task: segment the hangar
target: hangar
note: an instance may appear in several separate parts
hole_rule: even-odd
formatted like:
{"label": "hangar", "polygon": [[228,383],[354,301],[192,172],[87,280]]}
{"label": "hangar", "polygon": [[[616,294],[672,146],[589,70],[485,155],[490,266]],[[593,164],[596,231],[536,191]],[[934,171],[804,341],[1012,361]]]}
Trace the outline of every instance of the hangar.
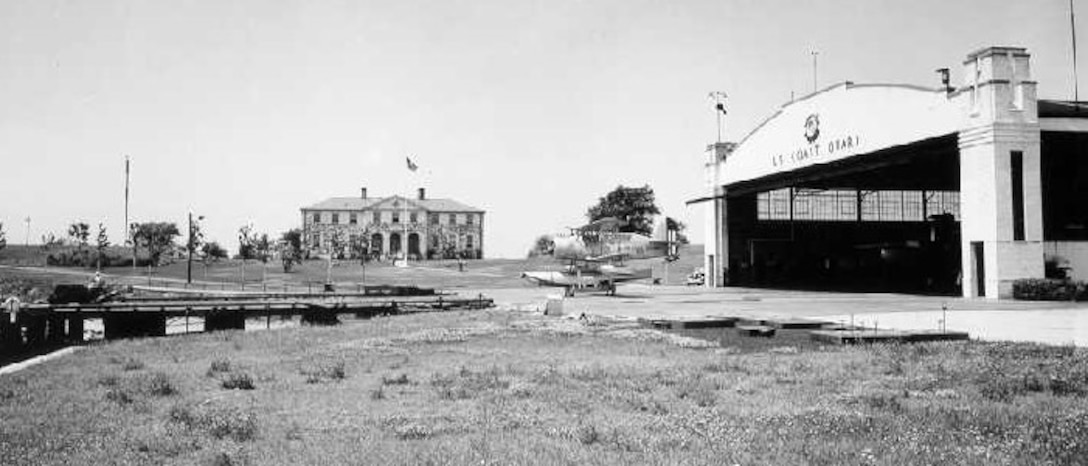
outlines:
{"label": "hangar", "polygon": [[705,202],[707,246],[704,259],[707,286],[747,286],[913,292],[995,298],[1010,298],[1015,279],[1065,275],[1079,279],[1088,279],[1088,146],[1088,103],[1038,100],[1026,48],[988,47],[966,56],[962,87],[948,86],[946,70],[941,88],[906,85],[840,83],[784,105],[740,141],[710,144],[705,162],[707,195],[690,203]]}

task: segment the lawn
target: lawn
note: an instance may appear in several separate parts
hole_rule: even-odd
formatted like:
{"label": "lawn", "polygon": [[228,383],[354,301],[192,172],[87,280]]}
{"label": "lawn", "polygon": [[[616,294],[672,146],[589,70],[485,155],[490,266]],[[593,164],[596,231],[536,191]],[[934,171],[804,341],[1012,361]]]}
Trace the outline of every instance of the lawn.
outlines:
{"label": "lawn", "polygon": [[700,334],[704,339],[647,329],[629,322],[567,320],[502,309],[346,321],[342,326],[206,334],[92,344],[71,355],[0,378],[0,464],[988,464],[1081,464],[1088,455],[1088,355],[1083,348],[973,342],[851,347],[820,346],[795,336],[772,340],[741,338],[728,329]]}
{"label": "lawn", "polygon": [[[356,261],[335,261],[331,269],[324,260],[309,260],[295,266],[291,273],[285,273],[281,264],[273,262],[263,264],[257,261],[247,261],[244,267],[246,289],[291,290],[320,290],[327,279],[336,284],[338,290],[352,291],[363,285],[411,285],[448,290],[533,287],[519,276],[525,271],[560,270],[565,264],[546,257],[527,259],[489,259],[465,261],[463,271],[455,260],[440,260],[413,262],[409,268],[395,267],[389,262],[371,262],[363,265]],[[140,278],[127,280],[131,283],[148,285],[177,286],[187,279],[189,269],[186,260],[176,260],[156,268],[107,267],[102,271],[109,276],[135,276]],[[238,289],[243,280],[243,262],[231,259],[206,264],[196,261],[191,267],[195,287],[215,289]],[[683,284],[686,276],[702,264],[701,245],[692,245],[684,248],[680,259],[668,266],[668,284]],[[0,251],[0,265],[39,266],[45,262],[39,247],[25,248],[21,247]],[[49,271],[70,272],[50,275],[52,281],[58,283],[85,283],[94,270],[76,267],[50,267]],[[639,261],[638,267],[653,267],[655,278],[666,274],[663,260]],[[0,269],[0,276],[13,275],[24,276],[28,274],[49,275],[47,271],[33,272],[25,269],[15,273]]]}

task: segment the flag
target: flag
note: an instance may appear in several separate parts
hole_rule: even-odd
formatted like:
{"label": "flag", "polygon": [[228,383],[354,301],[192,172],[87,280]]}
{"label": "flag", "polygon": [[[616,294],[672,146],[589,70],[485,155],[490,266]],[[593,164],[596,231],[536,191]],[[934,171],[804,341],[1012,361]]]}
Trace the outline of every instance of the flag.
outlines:
{"label": "flag", "polygon": [[413,162],[409,157],[406,157],[407,164],[407,168],[411,171],[414,172],[418,170],[418,165]]}

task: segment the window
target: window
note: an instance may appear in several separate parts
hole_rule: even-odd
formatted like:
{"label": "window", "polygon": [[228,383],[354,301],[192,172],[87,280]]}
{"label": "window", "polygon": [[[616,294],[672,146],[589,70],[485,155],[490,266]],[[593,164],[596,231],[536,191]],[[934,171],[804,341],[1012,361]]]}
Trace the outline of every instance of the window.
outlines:
{"label": "window", "polygon": [[1011,163],[1012,202],[1013,241],[1021,241],[1025,239],[1024,205],[1023,172],[1023,151],[1011,151]]}
{"label": "window", "polygon": [[317,224],[321,223],[321,217],[320,213],[313,213],[312,218],[312,223]]}
{"label": "window", "polygon": [[349,213],[349,224],[350,224],[354,225],[358,223],[357,214],[353,213]]}
{"label": "window", "polygon": [[454,214],[449,214],[448,219],[448,224],[452,225],[456,225],[456,215]]}
{"label": "window", "polygon": [[337,213],[333,213],[331,223],[336,224],[340,223],[339,222],[339,214]]}
{"label": "window", "polygon": [[434,225],[438,225],[440,222],[439,223],[439,218],[440,218],[438,214],[430,214],[429,216],[430,224]]}
{"label": "window", "polygon": [[372,215],[372,223],[376,224],[380,224],[381,222],[381,213],[378,211],[374,211]]}
{"label": "window", "polygon": [[400,223],[400,213],[395,211],[392,214],[392,223]]}
{"label": "window", "polygon": [[473,236],[471,235],[467,235],[466,238],[465,242],[466,248],[471,250],[474,247],[473,242]]}
{"label": "window", "polygon": [[409,222],[413,224],[418,223],[418,213],[416,212],[410,212]]}
{"label": "window", "polygon": [[466,214],[466,224],[469,225],[473,225],[475,216],[474,214]]}

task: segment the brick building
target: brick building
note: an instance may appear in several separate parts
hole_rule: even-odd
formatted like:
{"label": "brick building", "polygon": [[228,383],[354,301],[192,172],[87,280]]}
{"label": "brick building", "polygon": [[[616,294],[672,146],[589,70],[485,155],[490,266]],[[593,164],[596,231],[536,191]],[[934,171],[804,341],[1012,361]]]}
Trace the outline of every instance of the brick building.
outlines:
{"label": "brick building", "polygon": [[423,187],[418,189],[416,198],[408,199],[402,196],[368,197],[366,188],[362,188],[360,197],[334,197],[301,209],[304,250],[312,255],[334,251],[337,257],[356,259],[365,253],[376,259],[401,257],[406,245],[409,259],[469,258],[478,259],[483,257],[484,235],[483,223],[485,211],[450,199],[429,199]]}

